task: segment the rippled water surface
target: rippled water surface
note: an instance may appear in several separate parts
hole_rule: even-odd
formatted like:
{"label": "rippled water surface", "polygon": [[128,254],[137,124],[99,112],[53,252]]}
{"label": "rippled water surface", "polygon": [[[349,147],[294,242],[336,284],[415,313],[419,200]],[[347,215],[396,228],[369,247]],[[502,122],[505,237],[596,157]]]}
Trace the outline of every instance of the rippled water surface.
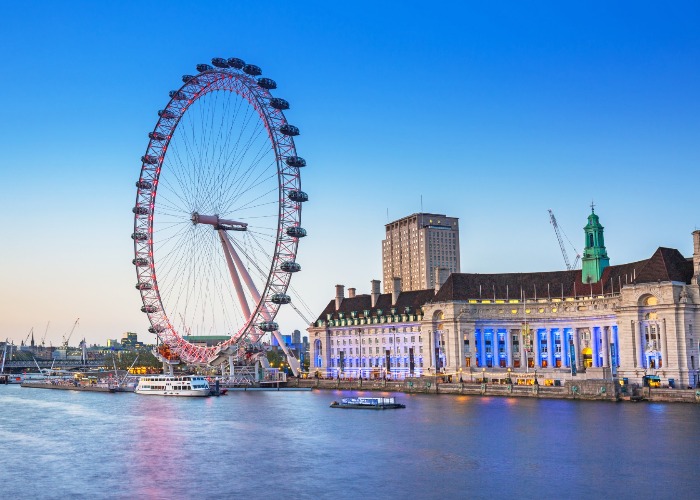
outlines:
{"label": "rippled water surface", "polygon": [[356,392],[234,392],[219,398],[171,398],[125,394],[87,393],[0,386],[0,498],[399,498],[699,498],[696,476],[700,438],[700,406],[684,404],[613,403],[395,394],[408,408],[388,411],[338,410],[329,408],[330,401]]}

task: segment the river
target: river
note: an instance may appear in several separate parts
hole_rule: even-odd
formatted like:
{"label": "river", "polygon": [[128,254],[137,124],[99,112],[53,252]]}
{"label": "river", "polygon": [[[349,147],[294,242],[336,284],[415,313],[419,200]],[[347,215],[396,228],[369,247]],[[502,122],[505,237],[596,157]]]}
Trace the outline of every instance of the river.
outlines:
{"label": "river", "polygon": [[696,467],[700,437],[700,405],[682,404],[621,403],[466,396],[395,394],[407,409],[380,411],[330,409],[330,401],[346,395],[371,394],[345,391],[232,392],[221,398],[179,398],[50,390],[0,386],[0,498],[280,498],[307,499],[372,497],[377,498],[698,498]]}

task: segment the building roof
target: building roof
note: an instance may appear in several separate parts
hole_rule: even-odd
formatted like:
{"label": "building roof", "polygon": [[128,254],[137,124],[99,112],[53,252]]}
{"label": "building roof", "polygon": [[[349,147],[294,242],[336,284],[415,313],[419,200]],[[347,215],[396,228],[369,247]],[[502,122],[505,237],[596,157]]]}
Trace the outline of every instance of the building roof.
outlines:
{"label": "building roof", "polygon": [[317,320],[326,320],[329,313],[334,318],[339,318],[338,313],[342,313],[346,317],[350,317],[353,311],[357,312],[357,317],[364,317],[364,311],[369,311],[369,317],[379,316],[378,311],[381,310],[383,315],[390,313],[391,309],[395,308],[397,312],[403,314],[408,307],[410,314],[416,314],[424,304],[432,300],[435,294],[433,289],[406,291],[399,293],[396,304],[392,304],[392,293],[380,294],[374,308],[371,307],[371,296],[368,294],[357,295],[351,298],[345,297],[342,301],[338,311],[335,310],[335,300],[331,300],[319,316]]}
{"label": "building roof", "polygon": [[387,293],[379,295],[376,306],[371,308],[371,295],[365,294],[342,300],[339,310],[335,311],[335,300],[331,300],[317,319],[326,321],[328,313],[335,319],[339,318],[338,313],[343,313],[344,317],[350,317],[353,311],[357,311],[357,317],[364,317],[364,311],[368,309],[370,317],[378,315],[378,310],[388,315],[393,307],[402,315],[408,306],[410,314],[416,314],[425,303],[432,302],[446,302],[455,300],[492,299],[504,300],[519,299],[566,298],[580,296],[616,293],[626,284],[672,281],[690,284],[693,274],[692,259],[687,259],[676,249],[659,247],[649,259],[624,264],[605,267],[600,281],[591,284],[581,282],[582,270],[544,272],[492,274],[452,273],[436,295],[433,289],[400,292],[396,304],[392,306],[392,294]]}
{"label": "building roof", "polygon": [[631,263],[606,267],[600,280],[594,284],[583,283],[581,270],[525,273],[491,274],[452,273],[433,300],[438,302],[454,300],[483,299],[519,299],[523,296],[527,299],[567,297],[618,292],[624,284],[664,281],[673,281],[690,283],[693,274],[692,261],[682,256],[678,250],[660,247],[649,259]]}

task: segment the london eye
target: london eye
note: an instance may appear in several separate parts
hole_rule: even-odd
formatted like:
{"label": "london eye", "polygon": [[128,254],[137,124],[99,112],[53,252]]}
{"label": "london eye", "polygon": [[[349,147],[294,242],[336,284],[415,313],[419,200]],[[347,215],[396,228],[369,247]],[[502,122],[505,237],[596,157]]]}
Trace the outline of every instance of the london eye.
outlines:
{"label": "london eye", "polygon": [[[170,92],[167,104],[160,110],[143,156],[133,212],[134,265],[143,305],[141,309],[150,322],[149,331],[157,335],[163,346],[187,364],[208,364],[224,351],[241,351],[258,345],[266,334],[279,335],[275,317],[280,307],[292,301],[287,292],[292,275],[302,269],[297,262],[298,241],[307,234],[301,223],[302,204],[309,198],[301,189],[300,171],[307,163],[297,155],[294,140],[300,130],[287,122],[284,111],[290,108],[287,101],[271,94],[277,86],[275,81],[262,75],[260,68],[236,58],[213,58],[210,64],[198,64],[196,74],[182,76],[182,86]],[[192,339],[218,339],[213,346]]]}

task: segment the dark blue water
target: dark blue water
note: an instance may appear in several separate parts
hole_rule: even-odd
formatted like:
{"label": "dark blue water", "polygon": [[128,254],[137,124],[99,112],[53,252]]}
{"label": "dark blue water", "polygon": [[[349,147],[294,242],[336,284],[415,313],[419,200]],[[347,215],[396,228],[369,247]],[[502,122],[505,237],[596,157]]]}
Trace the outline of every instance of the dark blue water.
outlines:
{"label": "dark blue water", "polygon": [[408,407],[404,410],[374,411],[329,409],[329,402],[351,392],[235,392],[221,398],[167,398],[129,394],[86,393],[0,386],[0,498],[299,498],[606,498],[699,498],[696,476],[700,438],[700,406],[685,404],[614,403],[395,394]]}

